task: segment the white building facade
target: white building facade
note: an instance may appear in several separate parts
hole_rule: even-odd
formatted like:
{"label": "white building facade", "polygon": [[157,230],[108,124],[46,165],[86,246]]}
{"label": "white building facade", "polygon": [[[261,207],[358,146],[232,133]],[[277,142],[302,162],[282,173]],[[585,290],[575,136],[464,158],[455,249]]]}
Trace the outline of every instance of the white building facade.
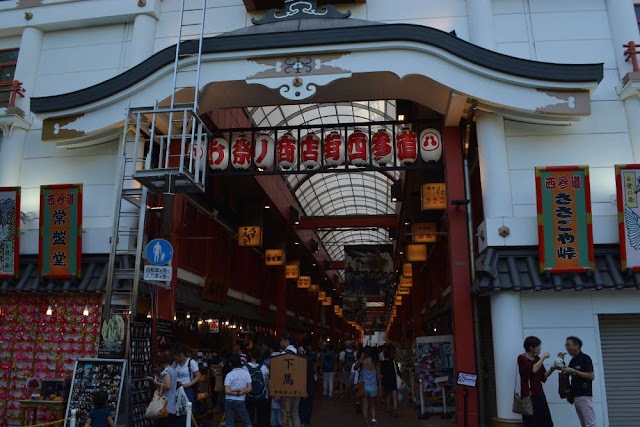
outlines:
{"label": "white building facade", "polygon": [[[368,0],[346,4],[335,3],[341,12],[352,11],[351,20],[432,27],[489,50],[540,63],[601,64],[602,79],[558,82],[551,78],[536,87],[531,78],[508,75],[502,71],[486,72],[487,86],[469,77],[483,74],[466,63],[450,72],[426,61],[423,75],[479,101],[475,119],[484,217],[475,232],[479,268],[474,286],[476,298],[490,299],[495,383],[496,406],[494,415],[505,425],[519,417],[511,412],[516,361],[525,336],[537,335],[552,355],[563,350],[565,337],[575,334],[584,341],[584,351],[592,357],[595,370],[594,401],[598,426],[640,425],[640,400],[625,404],[616,389],[634,392],[619,378],[618,364],[622,362],[607,340],[628,339],[630,348],[638,345],[640,309],[640,277],[620,270],[619,235],[615,166],[640,163],[640,75],[625,58],[623,44],[640,40],[635,5],[629,0]],[[84,199],[82,254],[99,255],[109,254],[114,212],[120,127],[109,130],[126,113],[120,99],[131,99],[145,106],[166,98],[169,74],[158,75],[102,100],[97,98],[84,105],[32,110],[31,100],[66,95],[114,79],[175,43],[180,0],[7,1],[0,1],[0,52],[1,80],[19,81],[25,91],[0,107],[0,187],[20,186],[22,215],[20,254],[38,255],[40,185],[82,183]],[[604,277],[595,274],[563,274],[556,279],[537,271],[538,219],[536,207],[535,167],[589,165],[595,265]],[[253,26],[251,19],[264,17],[265,11],[252,12],[242,0],[208,0],[204,36],[208,38]],[[414,75],[410,63],[421,59],[405,53],[387,57],[392,64],[375,64],[364,48],[355,62],[337,64],[355,74],[377,65],[376,71],[396,70],[397,75]],[[209,73],[221,82],[233,80],[234,73],[248,79],[261,69],[230,52],[219,53]],[[573,407],[558,397],[555,375],[545,386],[555,424],[564,427],[580,426]],[[431,102],[443,106],[449,126],[457,126],[466,109],[465,102],[456,107],[454,95]],[[577,92],[573,100],[537,100],[533,94],[544,90]],[[48,130],[44,120],[79,113],[71,127],[59,121]],[[629,363],[627,374],[636,379],[640,365]],[[160,97],[152,92],[161,86],[165,89]],[[448,58],[446,53],[430,53],[433,57]],[[197,22],[196,12],[184,16]],[[268,54],[281,54],[274,46]],[[515,89],[501,94],[503,86]],[[274,93],[271,104],[281,99]],[[522,93],[523,99],[508,99]]]}

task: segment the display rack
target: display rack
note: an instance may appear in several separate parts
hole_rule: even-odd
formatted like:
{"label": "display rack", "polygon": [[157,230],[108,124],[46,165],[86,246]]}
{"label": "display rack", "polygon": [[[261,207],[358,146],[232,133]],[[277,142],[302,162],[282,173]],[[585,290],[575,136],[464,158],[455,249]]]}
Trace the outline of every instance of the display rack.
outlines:
{"label": "display rack", "polygon": [[131,411],[133,427],[149,427],[153,424],[144,417],[147,406],[152,399],[154,390],[152,385],[145,378],[153,375],[152,341],[152,335],[151,320],[143,318],[135,318],[131,326],[131,334],[130,338],[131,344],[130,350],[131,384]]}

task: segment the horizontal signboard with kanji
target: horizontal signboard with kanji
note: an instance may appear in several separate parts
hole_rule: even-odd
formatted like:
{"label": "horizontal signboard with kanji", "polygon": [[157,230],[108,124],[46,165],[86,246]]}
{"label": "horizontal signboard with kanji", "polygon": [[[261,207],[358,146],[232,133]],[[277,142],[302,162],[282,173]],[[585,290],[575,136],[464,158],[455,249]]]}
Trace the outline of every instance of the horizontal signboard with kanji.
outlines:
{"label": "horizontal signboard with kanji", "polygon": [[591,205],[588,166],[569,166],[567,167],[548,167],[536,168],[536,185],[540,265],[541,271],[549,271],[553,273],[580,272],[593,268],[593,237],[591,221]]}
{"label": "horizontal signboard with kanji", "polygon": [[41,186],[40,211],[39,267],[41,276],[56,278],[67,278],[80,277],[81,273],[82,218],[82,184],[74,184],[70,185],[57,185]]}

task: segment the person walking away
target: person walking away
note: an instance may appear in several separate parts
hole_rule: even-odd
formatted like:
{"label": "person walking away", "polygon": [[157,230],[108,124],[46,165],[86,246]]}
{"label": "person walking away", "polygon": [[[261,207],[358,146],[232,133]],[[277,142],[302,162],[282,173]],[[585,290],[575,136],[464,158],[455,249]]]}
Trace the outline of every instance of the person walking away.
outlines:
{"label": "person walking away", "polygon": [[523,427],[553,427],[553,423],[544,391],[542,385],[556,368],[552,366],[548,372],[542,363],[551,356],[547,351],[540,358],[541,346],[541,340],[534,336],[530,336],[525,339],[524,344],[525,353],[520,355],[517,360],[521,383],[521,397],[531,396],[533,408],[533,416],[523,416]]}
{"label": "person walking away", "polygon": [[321,363],[323,375],[323,396],[328,399],[333,399],[334,383],[335,373],[336,359],[336,355],[333,351],[331,346],[327,346],[325,350],[321,356]]}
{"label": "person walking away", "polygon": [[566,339],[565,348],[572,358],[568,367],[562,369],[563,373],[570,375],[571,394],[576,411],[582,427],[596,427],[595,415],[593,405],[593,400],[592,383],[595,378],[592,359],[587,355],[581,351],[583,343],[578,337],[571,336]]}
{"label": "person walking away", "polygon": [[346,348],[341,352],[339,357],[340,367],[340,385],[342,393],[346,402],[349,398],[351,393],[350,381],[352,368],[356,361],[357,360],[356,353],[353,348],[352,341],[346,341]]}
{"label": "person walking away", "polygon": [[88,414],[84,427],[116,427],[110,409],[107,407],[108,397],[106,392],[100,390],[93,393],[93,401],[94,407]]}
{"label": "person walking away", "polygon": [[196,361],[188,357],[189,352],[185,346],[179,346],[176,351],[175,356],[175,362],[173,366],[176,372],[178,387],[182,386],[190,402],[195,406],[197,391],[197,385],[200,380],[201,376],[198,365]]}
{"label": "person walking away", "polygon": [[[161,395],[167,398],[167,411],[169,415],[165,418],[161,419],[157,421],[159,427],[175,427],[179,425],[178,417],[176,415],[175,407],[177,383],[176,371],[172,366],[174,359],[174,355],[169,351],[164,351],[159,356],[159,381],[153,377],[146,377],[146,380],[150,382],[157,388]],[[187,421],[182,416],[183,420],[182,425]]]}
{"label": "person walking away", "polygon": [[241,359],[239,354],[233,354],[230,359],[233,370],[227,374],[224,381],[225,391],[225,427],[233,427],[236,414],[245,427],[253,427],[245,403],[246,395],[252,391],[252,379],[248,371],[243,369]]}
{"label": "person walking away", "polygon": [[[375,350],[371,348],[366,348],[362,354],[360,359],[356,362],[355,367],[360,373],[360,381],[364,383],[365,394],[362,400],[363,415],[364,421],[364,427],[378,427],[376,416],[375,399],[378,394],[378,386],[380,382],[380,370],[375,355]],[[371,416],[369,419],[369,412]]]}
{"label": "person walking away", "polygon": [[315,384],[317,376],[317,356],[312,350],[311,346],[307,346],[305,350],[305,356],[307,359],[307,398],[300,398],[299,412],[301,427],[309,427],[311,423],[315,394]]}
{"label": "person walking away", "polygon": [[387,414],[398,418],[398,395],[396,375],[398,371],[395,359],[395,350],[390,344],[384,348],[384,360],[380,363],[380,367],[382,379],[382,387],[385,394]]}
{"label": "person walking away", "polygon": [[[283,426],[290,421],[290,427],[300,427],[301,423],[299,413],[300,397],[280,397],[280,408],[282,416]],[[295,336],[291,333],[284,333],[281,339],[280,344],[282,351],[280,354],[297,354],[297,348],[296,350],[297,341]]]}
{"label": "person walking away", "polygon": [[270,424],[270,406],[268,389],[269,379],[269,369],[261,362],[261,353],[259,349],[255,349],[249,356],[249,361],[244,368],[250,374],[252,382],[252,391],[246,395],[246,405],[250,418],[255,421],[254,425],[258,427],[268,427]]}

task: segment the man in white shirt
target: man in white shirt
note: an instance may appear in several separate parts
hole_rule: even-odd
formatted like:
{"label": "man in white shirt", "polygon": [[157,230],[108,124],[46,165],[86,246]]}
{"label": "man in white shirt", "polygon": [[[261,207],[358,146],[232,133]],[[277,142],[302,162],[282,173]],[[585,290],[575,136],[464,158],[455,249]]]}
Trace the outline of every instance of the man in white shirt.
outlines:
{"label": "man in white shirt", "polygon": [[235,354],[231,356],[230,362],[233,370],[227,374],[224,381],[225,391],[225,425],[233,426],[236,413],[243,424],[244,427],[253,427],[245,404],[245,396],[252,391],[252,380],[248,371],[242,368],[242,363],[239,355]]}
{"label": "man in white shirt", "polygon": [[[299,411],[300,397],[282,397],[280,404],[283,419],[286,424],[288,417],[287,411],[289,413],[291,421],[291,427],[300,427],[300,420]],[[296,347],[297,341],[294,335],[290,333],[286,333],[282,336],[280,344],[282,350],[281,354],[292,353],[297,355],[297,351]]]}

